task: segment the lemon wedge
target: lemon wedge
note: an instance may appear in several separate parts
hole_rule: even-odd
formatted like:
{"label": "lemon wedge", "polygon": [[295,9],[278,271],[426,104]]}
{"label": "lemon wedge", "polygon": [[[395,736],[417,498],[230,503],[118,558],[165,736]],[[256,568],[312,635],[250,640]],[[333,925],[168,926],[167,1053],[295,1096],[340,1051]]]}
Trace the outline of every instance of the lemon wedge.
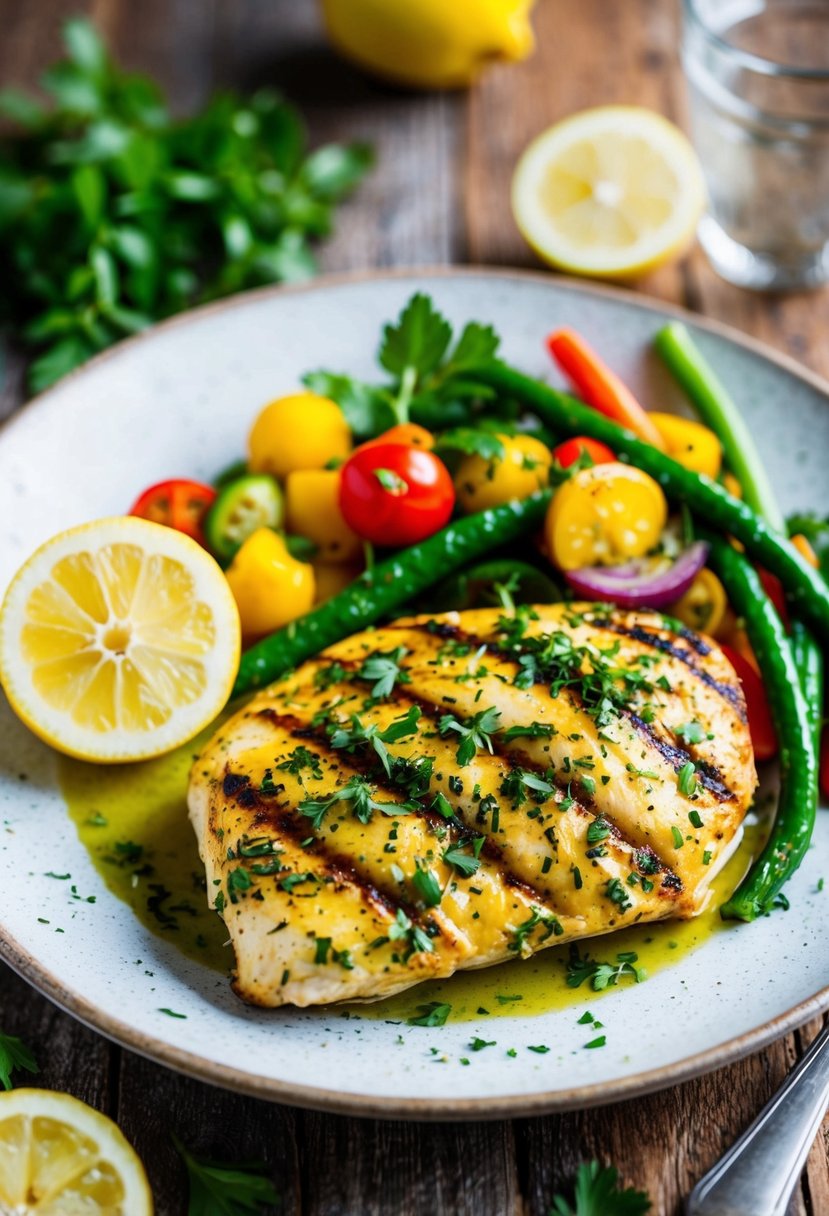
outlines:
{"label": "lemon wedge", "polygon": [[0,1211],[29,1216],[152,1216],[153,1201],[142,1163],[117,1126],[104,1115],[67,1094],[37,1089],[16,1089],[0,1095]]}
{"label": "lemon wedge", "polygon": [[77,527],[55,536],[34,553],[13,578],[0,610],[0,680],[14,710],[29,728],[56,749],[79,758],[107,763],[144,759],[164,753],[189,740],[219,712],[227,700],[237,670],[240,648],[239,616],[230,588],[218,565],[195,541],[175,530],[134,517],[112,517]]}
{"label": "lemon wedge", "polygon": [[524,237],[545,262],[577,274],[622,279],[641,276],[682,252],[692,242],[706,196],[702,170],[693,148],[682,132],[662,116],[640,107],[606,106],[579,112],[544,131],[527,147],[515,169],[512,186],[513,217]]}

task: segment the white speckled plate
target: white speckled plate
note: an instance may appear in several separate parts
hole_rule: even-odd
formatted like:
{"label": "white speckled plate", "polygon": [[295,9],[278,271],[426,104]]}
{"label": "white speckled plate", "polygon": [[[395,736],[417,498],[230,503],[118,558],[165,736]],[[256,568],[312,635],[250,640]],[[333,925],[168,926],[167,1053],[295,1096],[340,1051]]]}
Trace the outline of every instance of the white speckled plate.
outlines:
{"label": "white speckled plate", "polygon": [[[585,1027],[577,1024],[578,1009],[500,1020],[448,1024],[439,1030],[341,1018],[336,1010],[263,1012],[243,1006],[217,974],[181,956],[167,941],[151,935],[104,885],[80,843],[59,796],[53,756],[18,724],[3,702],[0,713],[0,950],[5,959],[51,999],[113,1039],[171,1066],[214,1082],[287,1102],[343,1111],[422,1118],[477,1118],[600,1103],[674,1083],[748,1053],[829,1006],[829,936],[825,931],[827,893],[817,893],[829,857],[829,816],[820,816],[814,846],[788,889],[792,909],[716,936],[645,983],[614,991],[600,1002],[608,1046],[585,1052]],[[241,451],[254,412],[269,398],[294,388],[302,371],[322,365],[370,375],[381,324],[396,314],[413,289],[427,290],[456,324],[474,317],[494,324],[504,337],[504,356],[533,373],[551,373],[540,341],[550,328],[566,323],[586,334],[650,405],[683,408],[648,346],[669,311],[628,294],[579,286],[532,274],[453,270],[322,281],[304,289],[263,291],[195,312],[124,344],[69,378],[14,417],[0,434],[0,593],[30,550],[56,531],[87,519],[122,512],[137,489],[169,475],[208,478]],[[829,452],[829,397],[826,385],[735,334],[687,317],[703,350],[745,410],[785,509],[825,508],[826,463]],[[96,896],[95,904],[72,899],[66,884],[44,875],[70,872],[80,894]],[[500,1042],[461,1065],[476,1034]],[[552,1049],[542,1056],[526,1049],[543,1042]],[[176,1020],[159,1012],[165,1007],[187,1015]],[[435,1064],[435,1043],[447,1062]]]}

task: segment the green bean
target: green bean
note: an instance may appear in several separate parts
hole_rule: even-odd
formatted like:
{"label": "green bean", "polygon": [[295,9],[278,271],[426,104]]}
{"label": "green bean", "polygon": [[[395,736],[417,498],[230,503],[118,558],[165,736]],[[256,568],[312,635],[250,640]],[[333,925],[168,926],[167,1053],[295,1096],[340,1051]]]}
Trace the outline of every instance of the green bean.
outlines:
{"label": "green bean", "polygon": [[794,621],[791,626],[790,641],[795,662],[806,701],[812,728],[815,753],[819,757],[823,718],[824,670],[823,654],[806,627],[799,621]]}
{"label": "green bean", "polygon": [[776,610],[764,591],[759,577],[746,558],[718,535],[700,532],[710,545],[709,561],[720,576],[734,610],[744,619],[751,644],[761,669],[779,745],[781,788],[775,820],[767,843],[740,886],[720,910],[723,918],[750,921],[768,911],[777,893],[800,864],[810,842],[816,816],[818,769],[814,740],[814,721],[804,694],[790,641]]}
{"label": "green bean", "polygon": [[791,598],[794,610],[810,623],[824,644],[829,643],[829,586],[799,553],[748,505],[732,496],[720,485],[691,471],[581,402],[498,361],[476,367],[476,378],[525,406],[561,437],[584,435],[604,442],[613,448],[620,460],[627,461],[653,476],[670,498],[686,504],[696,517],[709,525],[719,534],[730,533],[742,543],[749,554],[780,579]]}
{"label": "green bean", "polygon": [[770,482],[748,426],[732,399],[696,346],[685,326],[676,321],[663,328],[655,338],[655,348],[691,399],[702,420],[720,439],[727,463],[740,483],[746,503],[778,532],[785,535],[785,523]]}
{"label": "green bean", "polygon": [[543,491],[521,501],[515,501],[457,520],[419,544],[414,545],[367,570],[345,589],[317,608],[256,644],[243,654],[232,696],[237,696],[263,686],[330,645],[354,632],[365,628],[404,605],[412,598],[463,565],[528,532],[540,524],[550,499],[550,491]]}

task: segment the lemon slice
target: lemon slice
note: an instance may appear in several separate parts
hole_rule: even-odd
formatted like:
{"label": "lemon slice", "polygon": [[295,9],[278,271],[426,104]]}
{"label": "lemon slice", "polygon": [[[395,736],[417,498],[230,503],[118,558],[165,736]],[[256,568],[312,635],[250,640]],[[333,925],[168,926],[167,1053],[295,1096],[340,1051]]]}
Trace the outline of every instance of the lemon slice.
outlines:
{"label": "lemon slice", "polygon": [[80,758],[104,762],[136,760],[161,754],[190,739],[219,712],[227,700],[238,666],[240,639],[239,614],[227,581],[216,563],[195,541],[175,530],[134,517],[115,517],[83,525],[55,536],[34,553],[14,577],[0,609],[0,679],[14,711],[38,735],[58,750]]}
{"label": "lemon slice", "polygon": [[609,106],[582,111],[542,132],[523,153],[512,180],[512,207],[517,226],[538,255],[550,264],[582,275],[626,278],[639,276],[677,255],[692,241],[705,201],[705,185],[698,158],[683,133],[660,115],[639,107]]}
{"label": "lemon slice", "polygon": [[17,1089],[0,1095],[0,1212],[28,1216],[152,1216],[153,1203],[143,1164],[117,1126],[102,1114],[67,1094],[37,1089]]}

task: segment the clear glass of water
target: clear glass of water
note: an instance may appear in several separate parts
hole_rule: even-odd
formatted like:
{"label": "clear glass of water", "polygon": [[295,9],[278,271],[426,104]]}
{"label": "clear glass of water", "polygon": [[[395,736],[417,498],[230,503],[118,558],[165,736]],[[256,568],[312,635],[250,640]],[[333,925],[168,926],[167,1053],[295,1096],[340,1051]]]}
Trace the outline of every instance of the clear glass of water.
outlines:
{"label": "clear glass of water", "polygon": [[692,137],[705,170],[710,204],[700,227],[700,240],[714,268],[722,277],[740,286],[762,290],[793,290],[818,286],[829,280],[829,0],[685,0],[682,57],[690,92]]}

